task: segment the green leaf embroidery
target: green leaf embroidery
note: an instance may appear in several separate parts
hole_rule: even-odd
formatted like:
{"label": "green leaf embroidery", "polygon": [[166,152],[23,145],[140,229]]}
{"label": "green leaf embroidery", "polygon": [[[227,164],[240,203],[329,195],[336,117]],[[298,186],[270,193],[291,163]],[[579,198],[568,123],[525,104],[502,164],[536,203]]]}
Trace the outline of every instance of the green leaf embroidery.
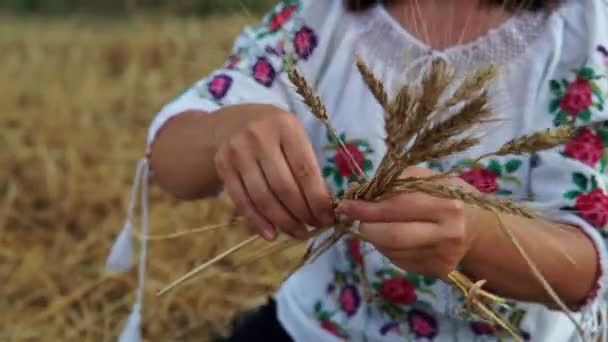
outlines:
{"label": "green leaf embroidery", "polygon": [[359,275],[355,273],[356,274],[352,274],[353,281],[357,283],[360,283],[360,279]]}
{"label": "green leaf embroidery", "polygon": [[518,159],[510,159],[505,165],[505,169],[508,174],[512,173],[516,171],[521,167],[522,163],[522,161]]}
{"label": "green leaf embroidery", "polygon": [[322,149],[325,151],[336,151],[338,147],[336,147],[338,146],[333,144],[329,144],[327,145]]}
{"label": "green leaf embroidery", "polygon": [[334,181],[336,185],[338,188],[342,188],[344,185],[344,179],[340,173],[341,172],[335,172],[333,176],[334,176]]}
{"label": "green leaf embroidery", "polygon": [[574,173],[572,177],[573,181],[581,191],[586,192],[588,187],[588,181],[587,177],[583,174],[579,173]]}
{"label": "green leaf embroidery", "polygon": [[597,103],[593,105],[597,108],[598,111],[604,111],[604,104],[600,102]]}
{"label": "green leaf embroidery", "polygon": [[437,281],[437,279],[432,277],[425,277],[427,276],[423,277],[423,282],[426,286],[430,286],[436,283]]}
{"label": "green leaf embroidery", "polygon": [[573,200],[577,198],[584,193],[581,192],[576,190],[571,190],[573,191],[569,191],[564,194],[563,197],[570,200]]}
{"label": "green leaf embroidery", "polygon": [[327,312],[320,312],[319,315],[319,320],[322,321],[329,321],[331,317],[331,315]]}
{"label": "green leaf embroidery", "polygon": [[376,290],[380,290],[381,286],[381,283],[377,282],[373,282],[372,285],[372,287]]}
{"label": "green leaf embroidery", "polygon": [[590,67],[586,67],[583,67],[578,73],[579,76],[587,80],[591,80],[594,79],[595,75],[595,74],[594,70]]}
{"label": "green leaf embroidery", "polygon": [[606,146],[608,146],[608,130],[604,129],[606,128],[601,128],[596,131],[599,136],[602,140],[603,144]]}
{"label": "green leaf embroidery", "polygon": [[463,159],[454,164],[454,167],[470,166],[471,165],[473,161],[469,159]]}
{"label": "green leaf embroidery", "polygon": [[494,160],[493,160],[489,162],[487,169],[492,172],[496,174],[497,176],[501,176],[502,174],[502,167],[498,161]]}
{"label": "green leaf embroidery", "polygon": [[422,284],[421,281],[420,276],[419,276],[415,274],[409,273],[406,277],[416,288],[420,288]]}
{"label": "green leaf embroidery", "polygon": [[578,114],[578,118],[584,122],[586,122],[590,121],[591,117],[591,111],[588,109],[587,109]]}
{"label": "green leaf embroidery", "polygon": [[549,111],[552,113],[557,112],[560,107],[561,99],[558,98],[551,101],[549,105]]}
{"label": "green leaf embroidery", "polygon": [[557,126],[559,126],[566,125],[569,121],[568,115],[565,111],[561,110],[556,115],[554,124]]}
{"label": "green leaf embroidery", "polygon": [[323,168],[323,177],[326,178],[330,177],[334,172],[334,168],[330,166],[327,166]]}
{"label": "green leaf embroidery", "polygon": [[367,172],[372,170],[373,168],[373,162],[372,164],[371,160],[365,160],[363,163],[363,171],[365,171]]}
{"label": "green leaf embroidery", "polygon": [[563,88],[566,89],[568,88],[570,84],[569,83],[566,79],[562,79],[561,82]]}
{"label": "green leaf embroidery", "polygon": [[314,306],[314,311],[317,313],[321,313],[322,309],[322,305],[321,301],[317,301]]}
{"label": "green leaf embroidery", "polygon": [[592,176],[591,179],[591,189],[589,190],[595,190],[599,188],[596,177],[594,176]]}
{"label": "green leaf embroidery", "polygon": [[551,92],[555,93],[556,95],[560,95],[561,93],[561,86],[559,82],[555,80],[551,80],[550,84],[550,88]]}
{"label": "green leaf embroidery", "polygon": [[513,194],[513,192],[508,190],[502,189],[500,189],[497,193],[497,195],[502,196],[509,196]]}
{"label": "green leaf embroidery", "polygon": [[515,327],[519,327],[521,324],[523,320],[526,313],[524,310],[515,310],[512,314],[509,319],[510,323]]}
{"label": "green leaf embroidery", "polygon": [[339,135],[340,140],[343,142],[347,143],[346,139],[346,135],[347,134],[343,133]]}

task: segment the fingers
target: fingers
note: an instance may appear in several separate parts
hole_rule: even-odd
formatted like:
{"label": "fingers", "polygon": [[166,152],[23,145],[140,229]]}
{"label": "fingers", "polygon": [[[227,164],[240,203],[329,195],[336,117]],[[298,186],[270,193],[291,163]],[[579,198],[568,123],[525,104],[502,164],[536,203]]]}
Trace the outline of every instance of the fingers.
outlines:
{"label": "fingers", "polygon": [[260,166],[253,156],[249,155],[240,158],[234,161],[243,181],[247,193],[253,206],[255,211],[266,218],[276,227],[295,238],[302,239],[307,239],[308,237],[305,226],[288,211],[281,201],[272,191]]}
{"label": "fingers", "polygon": [[311,144],[309,143],[304,129],[290,129],[289,125],[295,124],[287,121],[285,129],[281,130],[281,146],[296,183],[303,194],[309,209],[316,220],[324,226],[331,226],[334,222],[334,214],[331,199],[328,191],[323,181],[320,169]]}
{"label": "fingers", "polygon": [[226,157],[228,152],[220,150],[216,156],[215,164],[223,181],[225,190],[230,196],[236,207],[238,212],[246,218],[258,231],[266,240],[273,240],[276,238],[276,230],[270,221],[256,211],[246,191],[243,183],[239,175],[232,166]]}
{"label": "fingers", "polygon": [[280,201],[290,214],[295,217],[298,221],[314,226],[318,226],[319,222],[314,216],[308,206],[305,198],[294,178],[285,158],[279,146],[275,146],[271,151],[269,156],[260,158],[259,163],[268,185],[273,193]]}
{"label": "fingers", "polygon": [[455,200],[438,198],[424,193],[411,193],[398,195],[378,202],[372,202],[352,200],[347,200],[341,201],[337,208],[338,212],[342,213],[348,216],[352,219],[364,222],[384,223],[397,222],[427,222],[440,223],[449,222],[459,217],[464,210],[464,205],[461,201]]}
{"label": "fingers", "polygon": [[360,233],[364,236],[377,248],[387,253],[400,251],[404,251],[421,248],[425,248],[436,243],[441,235],[436,224],[423,222],[416,222],[412,223],[401,223],[391,224],[381,223],[373,224],[375,223],[362,224],[360,228]]}

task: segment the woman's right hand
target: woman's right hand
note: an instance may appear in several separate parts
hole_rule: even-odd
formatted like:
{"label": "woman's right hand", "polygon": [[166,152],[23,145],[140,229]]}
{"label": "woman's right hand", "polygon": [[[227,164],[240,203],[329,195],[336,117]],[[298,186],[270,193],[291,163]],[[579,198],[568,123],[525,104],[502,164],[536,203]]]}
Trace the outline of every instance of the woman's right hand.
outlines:
{"label": "woman's right hand", "polygon": [[278,229],[297,239],[307,239],[311,236],[306,226],[320,227],[331,226],[334,222],[334,213],[329,193],[325,185],[311,144],[304,128],[294,114],[272,109],[270,113],[260,116],[232,135],[220,145],[216,153],[215,162],[217,172],[224,184],[224,188],[232,199],[239,213],[244,216],[265,239],[272,240],[276,237]]}

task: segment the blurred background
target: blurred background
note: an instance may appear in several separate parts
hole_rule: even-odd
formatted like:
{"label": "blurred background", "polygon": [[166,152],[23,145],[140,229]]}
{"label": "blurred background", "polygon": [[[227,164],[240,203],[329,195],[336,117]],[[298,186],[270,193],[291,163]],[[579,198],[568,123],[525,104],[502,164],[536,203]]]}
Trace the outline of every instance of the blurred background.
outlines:
{"label": "blurred background", "polygon": [[[256,24],[275,1],[254,0],[0,0],[0,284],[0,341],[115,341],[132,306],[136,281],[135,272],[116,276],[104,273],[104,263],[113,239],[122,228],[136,162],[143,156],[147,127],[157,111],[183,89],[224,62],[237,34],[246,25]],[[246,251],[163,297],[156,297],[155,292],[175,278],[241,240],[248,233],[241,227],[166,241],[151,242],[144,312],[144,334],[146,341],[208,341],[223,333],[235,311],[259,303],[276,288],[289,265],[301,251],[291,250],[240,268],[234,268],[250,258]],[[228,221],[232,214],[229,203],[219,200],[182,204],[153,187],[151,197],[151,229],[154,234],[170,233]]]}

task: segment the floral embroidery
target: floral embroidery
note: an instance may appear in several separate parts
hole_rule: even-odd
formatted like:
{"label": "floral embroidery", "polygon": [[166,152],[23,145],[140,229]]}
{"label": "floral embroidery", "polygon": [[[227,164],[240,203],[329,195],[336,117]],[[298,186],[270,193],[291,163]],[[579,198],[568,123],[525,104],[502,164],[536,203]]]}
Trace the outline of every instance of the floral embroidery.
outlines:
{"label": "floral embroidery", "polygon": [[351,285],[343,287],[341,292],[339,296],[339,299],[342,311],[346,313],[348,317],[355,315],[359,307],[361,302],[361,298],[358,291],[357,287]]}
{"label": "floral embroidery", "polygon": [[296,32],[293,43],[296,54],[302,59],[307,60],[317,46],[318,42],[317,38],[314,32],[310,27],[304,26],[300,30]]}
{"label": "floral embroidery", "polygon": [[417,297],[414,285],[410,281],[405,278],[391,278],[389,279],[385,279],[381,284],[379,290],[380,295],[385,299],[394,303],[398,304],[407,305],[412,304],[417,301]]}
{"label": "floral embroidery", "polygon": [[[327,139],[332,142],[325,146],[324,150],[333,153],[332,157],[328,159],[326,165],[323,169],[323,174],[325,178],[332,178],[335,184],[337,189],[342,189],[349,182],[357,181],[356,172],[356,166],[366,173],[372,171],[373,167],[373,163],[369,158],[374,151],[366,140],[360,139],[348,140],[345,134],[341,134],[340,138],[344,143],[344,149],[337,143],[333,142],[333,138],[328,135]],[[343,190],[339,191],[338,196],[342,195]]]}
{"label": "floral embroidery", "polygon": [[315,316],[319,323],[321,328],[329,332],[335,336],[340,338],[347,339],[348,335],[346,334],[346,330],[331,319],[334,314],[324,310],[322,302],[318,301],[315,305],[314,310]]}
{"label": "floral embroidery", "polygon": [[208,90],[209,92],[215,100],[219,100],[223,98],[231,87],[233,81],[231,77],[225,74],[221,74],[216,76],[212,78],[208,85]]}
{"label": "floral embroidery", "polygon": [[585,66],[574,71],[575,79],[570,82],[564,78],[560,81],[554,80],[550,81],[550,89],[555,98],[550,103],[549,109],[551,113],[555,115],[554,121],[554,125],[557,126],[575,122],[579,120],[582,122],[589,122],[591,119],[592,109],[595,108],[601,112],[604,108],[604,103],[605,97],[596,81],[605,77],[600,75],[590,66]]}
{"label": "floral embroidery", "polygon": [[[494,325],[484,322],[473,322],[469,324],[472,331],[476,336],[490,336],[497,337],[500,339],[507,339],[511,337],[511,334],[498,325]],[[506,317],[511,326],[515,328],[522,339],[526,341],[530,340],[531,337],[529,333],[521,329],[522,322],[526,315],[526,311],[521,309],[512,310],[507,316],[505,311],[500,314]]]}
{"label": "floral embroidery", "polygon": [[427,277],[411,273],[406,273],[397,269],[390,264],[385,267],[375,272],[377,279],[371,282],[372,287],[378,292],[380,301],[380,306],[392,319],[396,320],[403,321],[408,307],[412,306],[426,308],[430,308],[431,304],[426,299],[434,300],[437,297],[430,287],[438,281],[435,278]]}
{"label": "floral embroidery", "polygon": [[520,186],[522,181],[515,175],[522,165],[522,161],[514,158],[507,161],[503,164],[497,160],[493,160],[489,161],[487,166],[480,164],[473,165],[471,160],[462,160],[454,165],[467,167],[470,169],[458,175],[465,181],[474,186],[480,191],[486,193],[493,193],[505,196],[512,195],[513,191],[507,189],[498,182],[499,180],[503,183],[511,183]]}
{"label": "floral embroidery", "polygon": [[437,322],[435,318],[429,314],[419,310],[415,309],[408,312],[408,321],[410,329],[415,334],[417,338],[424,338],[433,339],[437,336],[438,332],[438,326]]}
{"label": "floral embroidery", "polygon": [[282,28],[285,24],[293,15],[297,10],[299,6],[295,5],[290,5],[284,8],[273,15],[271,17],[268,24],[268,28],[272,31],[277,31]]}
{"label": "floral embroidery", "polygon": [[276,72],[274,68],[270,62],[264,57],[260,57],[257,61],[252,67],[253,77],[257,82],[267,87],[271,87],[274,81],[276,76]]}
{"label": "floral embroidery", "polygon": [[595,176],[588,177],[581,173],[573,173],[572,180],[578,189],[564,193],[564,198],[574,201],[573,207],[566,207],[561,209],[577,212],[576,213],[582,218],[599,230],[604,236],[608,237],[605,227],[608,223],[608,198],[603,189],[599,188],[597,180]]}
{"label": "floral embroidery", "polygon": [[589,128],[586,127],[579,130],[577,134],[565,147],[564,154],[572,158],[582,162],[592,167],[594,167],[602,157],[604,146],[604,141]]}
{"label": "floral embroidery", "polygon": [[438,335],[439,331],[437,319],[428,313],[418,309],[413,309],[407,312],[407,317],[404,323],[399,323],[399,321],[391,321],[383,325],[380,329],[380,334],[384,336],[389,335],[393,335],[405,337],[409,340],[424,338],[432,341]]}

